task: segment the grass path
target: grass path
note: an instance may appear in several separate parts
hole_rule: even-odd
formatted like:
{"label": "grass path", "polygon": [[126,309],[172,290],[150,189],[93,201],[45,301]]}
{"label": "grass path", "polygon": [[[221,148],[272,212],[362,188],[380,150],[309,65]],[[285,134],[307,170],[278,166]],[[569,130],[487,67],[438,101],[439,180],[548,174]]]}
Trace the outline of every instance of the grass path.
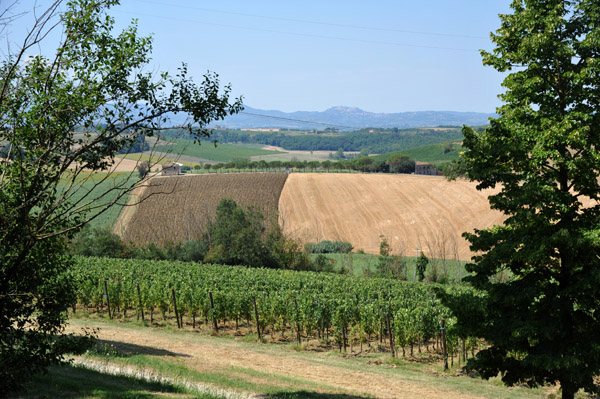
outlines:
{"label": "grass path", "polygon": [[182,378],[188,381],[207,384],[234,392],[251,394],[255,397],[276,399],[291,398],[351,398],[355,399],[372,398],[416,398],[420,399],[439,398],[447,399],[464,398],[545,398],[549,392],[544,390],[507,389],[497,381],[487,382],[465,376],[458,375],[457,371],[443,373],[439,364],[400,361],[394,364],[386,364],[386,355],[375,353],[344,357],[334,352],[299,351],[291,344],[263,344],[245,339],[236,339],[229,337],[215,337],[201,332],[188,330],[184,331],[150,328],[128,324],[87,319],[73,319],[68,327],[69,331],[79,331],[83,328],[92,328],[97,330],[98,337],[106,347],[116,349],[117,356],[111,356],[110,361],[122,365],[154,370],[166,376]]}

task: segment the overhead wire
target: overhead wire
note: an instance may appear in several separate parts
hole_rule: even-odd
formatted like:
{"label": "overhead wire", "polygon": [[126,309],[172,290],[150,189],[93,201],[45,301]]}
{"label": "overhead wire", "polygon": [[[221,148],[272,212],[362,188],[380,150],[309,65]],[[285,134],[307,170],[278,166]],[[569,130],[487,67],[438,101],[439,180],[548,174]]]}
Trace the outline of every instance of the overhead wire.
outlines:
{"label": "overhead wire", "polygon": [[488,37],[471,35],[458,34],[435,32],[419,31],[400,29],[359,25],[345,24],[328,22],[314,21],[302,19],[268,16],[264,15],[236,12],[219,10],[199,7],[189,6],[146,0],[134,0],[136,1],[150,4],[161,5],[167,5],[171,7],[183,8],[209,12],[258,18],[291,22],[295,22],[319,25],[337,27],[351,28],[358,29],[391,32],[416,34],[449,37],[458,37],[474,39],[488,39]]}
{"label": "overhead wire", "polygon": [[204,21],[155,15],[137,12],[126,11],[120,10],[122,12],[138,16],[143,16],[162,19],[191,23],[200,23],[207,25],[237,29],[257,31],[306,37],[354,42],[370,44],[378,44],[405,47],[410,47],[431,49],[446,50],[469,52],[479,52],[479,50],[473,49],[459,48],[439,46],[420,45],[414,44],[381,41],[361,39],[354,39],[334,36],[310,34],[305,33],[289,32],[262,28],[248,27],[226,24],[222,24]]}
{"label": "overhead wire", "polygon": [[359,129],[361,128],[351,126],[347,126],[322,122],[309,121],[283,117],[280,117],[269,115],[260,114],[243,111],[239,113],[253,116],[288,121],[299,122],[307,124],[321,125],[325,126],[341,128],[346,129]]}

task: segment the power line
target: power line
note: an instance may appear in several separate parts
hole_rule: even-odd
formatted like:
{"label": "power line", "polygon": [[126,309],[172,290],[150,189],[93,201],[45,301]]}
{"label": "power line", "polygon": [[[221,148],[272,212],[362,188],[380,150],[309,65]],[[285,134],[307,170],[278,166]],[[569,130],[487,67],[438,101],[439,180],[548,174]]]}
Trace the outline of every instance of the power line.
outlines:
{"label": "power line", "polygon": [[321,122],[317,122],[311,121],[301,120],[290,118],[280,117],[268,115],[252,113],[250,112],[242,111],[239,113],[253,116],[288,121],[299,122],[307,124],[321,125],[325,126],[341,128],[348,129],[353,129],[357,130],[361,128],[349,126],[340,125]]}
{"label": "power line", "polygon": [[[449,37],[457,37],[475,39],[488,39],[488,37],[480,36],[445,33],[407,30],[390,28],[385,28],[359,25],[345,24],[326,22],[313,21],[309,20],[279,17],[227,11],[196,7],[180,5],[169,3],[168,6],[173,7],[183,8],[209,12],[258,18],[291,22],[295,22],[319,25],[327,26],[351,28],[358,29],[379,31],[416,34]],[[136,0],[139,2],[158,5],[167,5],[166,3],[144,0]]]}
{"label": "power line", "polygon": [[290,35],[323,39],[328,39],[361,43],[372,44],[392,45],[393,46],[422,48],[442,50],[446,50],[470,52],[479,52],[479,50],[473,49],[457,48],[437,46],[418,45],[405,43],[379,41],[360,39],[353,39],[341,37],[290,32],[260,28],[247,27],[225,24],[221,24],[210,22],[171,17],[154,15],[136,12],[122,11],[122,12],[138,16],[143,16],[177,21],[191,23],[200,23],[206,25],[216,26],[230,28],[265,32]]}

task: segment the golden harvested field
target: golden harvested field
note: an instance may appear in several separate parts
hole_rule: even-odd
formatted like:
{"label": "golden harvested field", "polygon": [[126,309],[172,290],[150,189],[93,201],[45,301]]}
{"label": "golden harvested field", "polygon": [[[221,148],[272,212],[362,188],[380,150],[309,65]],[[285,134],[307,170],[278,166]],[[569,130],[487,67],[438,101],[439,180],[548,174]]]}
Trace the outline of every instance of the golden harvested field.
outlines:
{"label": "golden harvested field", "polygon": [[143,191],[143,201],[136,207],[132,215],[121,214],[131,219],[123,224],[123,240],[144,246],[152,242],[159,244],[182,242],[199,239],[205,228],[207,220],[214,217],[218,203],[224,198],[230,198],[243,207],[253,206],[261,210],[267,219],[276,213],[280,195],[288,175],[284,173],[231,173],[233,174],[191,175],[164,177],[154,177]]}
{"label": "golden harvested field", "polygon": [[475,184],[464,180],[448,181],[443,177],[410,175],[358,174],[294,173],[289,176],[282,193],[279,204],[280,220],[284,233],[303,242],[318,242],[324,240],[339,240],[351,242],[356,250],[361,249],[368,253],[379,253],[380,235],[385,236],[392,248],[394,254],[414,256],[418,246],[428,257],[468,260],[472,255],[467,242],[460,236],[463,232],[503,223],[503,216],[498,212],[490,210],[487,198],[491,191],[482,192],[475,190]]}

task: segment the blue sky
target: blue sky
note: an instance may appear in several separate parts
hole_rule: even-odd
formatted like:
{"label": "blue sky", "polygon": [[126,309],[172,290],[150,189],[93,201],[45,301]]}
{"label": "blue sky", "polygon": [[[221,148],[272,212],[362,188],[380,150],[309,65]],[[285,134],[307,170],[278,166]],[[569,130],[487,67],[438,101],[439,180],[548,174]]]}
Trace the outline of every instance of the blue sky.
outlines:
{"label": "blue sky", "polygon": [[373,112],[398,112],[436,110],[493,112],[500,103],[496,96],[503,90],[500,86],[503,76],[491,68],[482,66],[479,49],[492,49],[488,34],[499,27],[498,14],[509,12],[509,0],[343,1],[254,1],[125,0],[111,12],[121,26],[137,17],[140,33],[154,35],[153,69],[175,71],[182,61],[186,62],[192,75],[199,79],[208,70],[219,73],[222,83],[231,83],[235,95],[243,95],[247,105],[264,109],[319,111],[337,105],[354,106]]}

